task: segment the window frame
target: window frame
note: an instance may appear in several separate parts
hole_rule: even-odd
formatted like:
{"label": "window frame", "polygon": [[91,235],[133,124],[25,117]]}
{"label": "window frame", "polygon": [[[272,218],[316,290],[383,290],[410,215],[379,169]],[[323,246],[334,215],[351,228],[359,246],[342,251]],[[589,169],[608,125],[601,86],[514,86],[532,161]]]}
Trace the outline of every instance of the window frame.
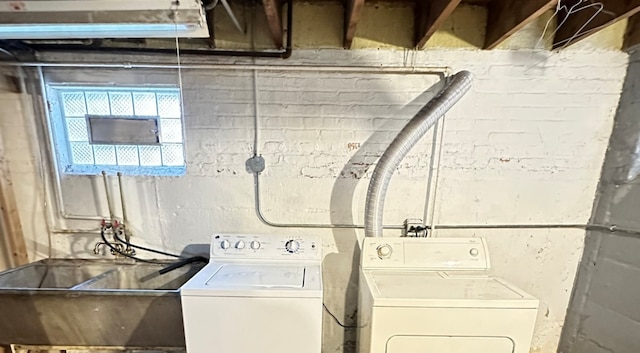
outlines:
{"label": "window frame", "polygon": [[[160,142],[159,147],[161,148],[166,145],[182,145],[182,151],[183,165],[138,166],[124,165],[113,165],[95,164],[95,159],[93,164],[74,164],[71,153],[71,144],[66,125],[67,117],[64,112],[62,93],[72,91],[81,91],[85,94],[87,91],[106,92],[122,91],[120,92],[160,93],[165,92],[178,93],[180,100],[182,94],[177,86],[173,85],[125,85],[103,84],[73,83],[47,83],[45,92],[49,118],[48,125],[52,142],[52,152],[55,156],[56,166],[60,172],[66,175],[97,175],[104,171],[110,174],[120,172],[126,175],[143,176],[182,176],[186,174],[186,143],[184,114],[181,104],[179,120],[182,126],[182,142]],[[102,145],[110,145],[116,147],[122,144],[98,144]],[[158,117],[159,128],[160,122],[163,117]],[[117,117],[128,117],[126,116],[113,115]],[[129,117],[144,117],[135,115]],[[82,118],[86,119],[88,113]],[[135,146],[145,146],[143,145],[131,145]]]}

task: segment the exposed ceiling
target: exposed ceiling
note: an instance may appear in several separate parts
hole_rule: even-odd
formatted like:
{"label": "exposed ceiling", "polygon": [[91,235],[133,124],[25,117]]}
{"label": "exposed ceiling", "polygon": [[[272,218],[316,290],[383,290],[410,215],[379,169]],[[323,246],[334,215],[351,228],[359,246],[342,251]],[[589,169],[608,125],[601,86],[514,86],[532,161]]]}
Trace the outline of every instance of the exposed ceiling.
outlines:
{"label": "exposed ceiling", "polygon": [[[488,6],[488,16],[484,49],[493,49],[524,26],[540,17],[549,10],[557,10],[557,21],[559,25],[554,37],[553,44],[554,49],[564,48],[581,40],[621,20],[632,17],[624,47],[628,48],[640,43],[640,28],[635,24],[639,22],[634,15],[640,12],[640,0],[428,0],[415,0],[415,24],[415,48],[422,49],[430,38],[461,3],[481,5]],[[350,48],[365,0],[345,0],[346,15],[345,20],[345,32],[344,43],[346,48]],[[262,0],[266,2],[277,0]]]}
{"label": "exposed ceiling", "polygon": [[[484,49],[493,49],[523,27],[550,11],[556,11],[558,26],[553,39],[553,48],[558,49],[567,47],[621,20],[629,18],[625,40],[625,50],[640,43],[640,0],[558,0],[530,0],[387,0],[378,2],[411,4],[415,18],[413,26],[415,30],[414,41],[415,48],[420,49],[424,48],[427,42],[461,4],[486,5],[488,14]],[[266,52],[268,56],[277,56],[286,57],[291,50],[290,23],[287,3],[303,0],[228,0],[240,6],[257,5],[266,18],[265,30],[272,40],[273,46],[270,50],[250,52],[259,55]],[[121,51],[132,49],[143,52],[151,49],[170,52],[172,41],[157,41],[152,45],[143,40],[95,40],[88,42],[72,42],[14,41],[9,44],[37,50],[76,49],[93,49]],[[339,3],[333,0],[333,3],[344,7],[343,46],[350,49],[366,4],[377,2],[373,0],[344,0]],[[215,48],[213,25],[213,11],[208,13],[211,38],[198,40],[182,40],[187,50],[191,50],[193,54],[214,52],[229,55],[234,55],[243,51],[225,51]],[[304,0],[312,3],[332,0]],[[204,0],[205,5],[212,0]]]}

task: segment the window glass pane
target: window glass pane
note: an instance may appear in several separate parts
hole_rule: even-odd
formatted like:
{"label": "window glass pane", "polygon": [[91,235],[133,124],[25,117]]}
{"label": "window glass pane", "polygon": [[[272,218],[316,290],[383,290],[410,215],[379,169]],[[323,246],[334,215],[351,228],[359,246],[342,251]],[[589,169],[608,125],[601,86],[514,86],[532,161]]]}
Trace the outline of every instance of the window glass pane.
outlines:
{"label": "window glass pane", "polygon": [[179,166],[184,165],[183,146],[179,144],[166,144],[162,146],[162,154],[164,165],[169,166]]}
{"label": "window glass pane", "polygon": [[88,141],[88,133],[85,118],[66,118],[67,128],[67,133],[69,141],[76,142],[84,142]]}
{"label": "window glass pane", "polygon": [[178,93],[166,93],[157,93],[158,116],[162,117],[173,118],[181,118],[180,109],[180,102]]}
{"label": "window glass pane", "polygon": [[[51,119],[59,119],[52,126],[55,139],[55,147],[58,151],[66,173],[98,174],[103,170],[110,172],[120,171],[152,175],[174,175],[180,171],[174,167],[185,167],[183,126],[179,91],[162,88],[155,90],[149,87],[131,88],[106,86],[86,87],[75,87],[67,86],[61,87],[49,86],[50,91],[55,93],[54,99],[59,100],[56,111],[52,112]],[[160,131],[160,145],[137,145],[134,141],[122,146],[115,141],[111,144],[102,143],[90,144],[86,118],[87,114],[107,117],[133,119],[137,117],[160,117],[157,127]],[[136,136],[142,133],[126,130]]]}
{"label": "window glass pane", "polygon": [[162,166],[161,147],[159,146],[139,146],[140,161],[140,165],[145,166]]}
{"label": "window glass pane", "polygon": [[115,150],[115,146],[111,145],[94,145],[95,164],[100,165],[116,165],[117,163]]}
{"label": "window glass pane", "polygon": [[84,117],[86,113],[86,109],[84,96],[84,92],[63,92],[62,95],[64,111],[64,115],[67,117],[75,116],[78,117]]}
{"label": "window glass pane", "polygon": [[133,105],[132,100],[131,93],[110,92],[109,94],[111,107],[111,115],[122,115],[133,116]]}
{"label": "window glass pane", "polygon": [[182,125],[180,119],[161,119],[161,143],[182,143]]}
{"label": "window glass pane", "polygon": [[138,151],[137,146],[131,145],[124,145],[120,146],[116,146],[118,165],[135,165],[135,166],[139,165],[138,155]]}
{"label": "window glass pane", "polygon": [[72,162],[75,164],[79,164],[83,165],[90,164],[94,164],[93,151],[91,145],[87,142],[85,143],[77,142],[70,143],[71,148]]}
{"label": "window glass pane", "polygon": [[109,98],[107,92],[88,92],[84,95],[86,95],[87,108],[88,114],[93,115],[110,115]]}
{"label": "window glass pane", "polygon": [[158,116],[157,112],[156,99],[155,93],[139,92],[134,92],[133,95],[134,101],[135,115],[140,116]]}

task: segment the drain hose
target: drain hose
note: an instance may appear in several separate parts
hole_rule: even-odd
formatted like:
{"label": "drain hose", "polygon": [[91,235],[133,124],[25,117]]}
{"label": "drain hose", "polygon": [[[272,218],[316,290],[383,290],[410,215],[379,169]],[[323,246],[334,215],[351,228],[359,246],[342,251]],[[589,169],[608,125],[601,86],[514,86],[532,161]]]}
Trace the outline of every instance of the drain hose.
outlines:
{"label": "drain hose", "polygon": [[383,211],[386,192],[393,173],[410,150],[443,115],[465,95],[471,86],[472,76],[469,71],[462,71],[449,78],[444,88],[417,113],[398,134],[380,158],[373,172],[368,188],[365,206],[365,236],[374,237],[381,237],[383,229]]}

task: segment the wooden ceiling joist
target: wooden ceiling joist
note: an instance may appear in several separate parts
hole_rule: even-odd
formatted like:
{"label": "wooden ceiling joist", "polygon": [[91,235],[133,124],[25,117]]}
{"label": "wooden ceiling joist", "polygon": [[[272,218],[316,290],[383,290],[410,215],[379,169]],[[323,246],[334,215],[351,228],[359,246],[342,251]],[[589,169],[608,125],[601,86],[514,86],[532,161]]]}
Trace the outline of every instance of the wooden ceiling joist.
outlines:
{"label": "wooden ceiling joist", "polygon": [[[603,5],[603,9],[594,17],[598,10],[595,6],[573,13],[566,17],[566,11],[561,11],[559,15],[558,23],[564,22],[557,30],[554,40],[553,49],[563,48],[587,37],[619,21],[632,16],[640,11],[640,0],[597,0]],[[563,1],[563,5],[567,8],[572,8],[579,0],[572,0],[570,1]]]}
{"label": "wooden ceiling joist", "polygon": [[640,13],[630,17],[627,27],[626,33],[625,35],[623,49],[626,50],[630,49],[640,44]]}
{"label": "wooden ceiling joist", "polygon": [[365,0],[346,0],[345,16],[344,29],[344,39],[343,44],[345,49],[349,49],[352,45],[353,39],[355,35],[357,24],[361,16],[363,9]]}
{"label": "wooden ceiling joist", "polygon": [[485,44],[485,49],[493,49],[513,34],[529,23],[549,10],[555,8],[558,0],[529,0],[525,1],[519,0],[495,0],[489,4],[489,11],[487,25]]}
{"label": "wooden ceiling joist", "polygon": [[266,15],[274,43],[277,48],[283,48],[283,27],[281,14],[282,4],[280,0],[263,0],[263,5]]}
{"label": "wooden ceiling joist", "polygon": [[460,3],[462,0],[440,0],[422,1],[418,0],[416,3],[415,22],[416,34],[415,41],[417,49],[423,49],[429,39],[442,25]]}

